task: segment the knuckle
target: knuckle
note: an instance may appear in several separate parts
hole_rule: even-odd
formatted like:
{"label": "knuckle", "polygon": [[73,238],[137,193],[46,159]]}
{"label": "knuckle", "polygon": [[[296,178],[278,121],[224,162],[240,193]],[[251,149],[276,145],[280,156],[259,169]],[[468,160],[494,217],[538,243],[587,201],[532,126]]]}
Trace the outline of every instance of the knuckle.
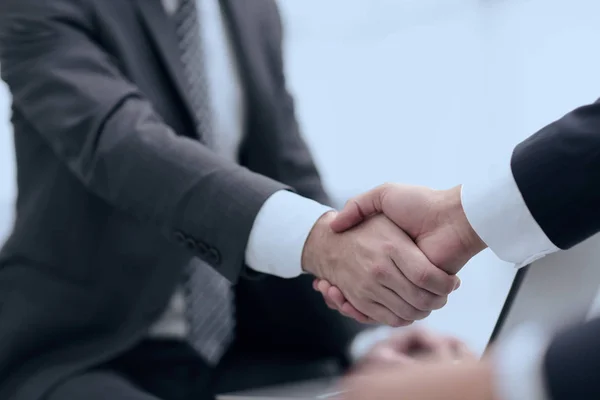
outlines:
{"label": "knuckle", "polygon": [[432,271],[428,268],[424,266],[420,266],[416,268],[415,277],[415,284],[420,287],[425,287],[428,283],[432,274]]}
{"label": "knuckle", "polygon": [[417,286],[422,287],[426,287],[430,277],[431,273],[426,268],[422,268],[420,269],[419,269],[416,281]]}
{"label": "knuckle", "polygon": [[424,311],[416,308],[412,306],[409,306],[403,316],[407,319],[410,320],[420,320],[425,318],[432,312],[430,311]]}
{"label": "knuckle", "polygon": [[447,295],[451,294],[454,290],[454,286],[455,288],[456,281],[454,277],[450,275],[447,275],[444,280],[443,286],[443,292],[446,296]]}
{"label": "knuckle", "polygon": [[390,182],[386,182],[382,184],[376,189],[378,189],[384,191],[389,190],[394,184]]}
{"label": "knuckle", "polygon": [[420,311],[417,318],[416,316],[414,319],[415,320],[421,320],[425,319],[431,315],[432,311]]}
{"label": "knuckle", "polygon": [[392,326],[393,327],[399,327],[404,326],[403,324],[407,321],[397,316],[390,316],[388,319],[388,325]]}
{"label": "knuckle", "polygon": [[404,327],[409,326],[414,323],[414,320],[412,320],[398,319],[397,324],[393,326],[396,327]]}
{"label": "knuckle", "polygon": [[389,255],[394,254],[396,250],[396,246],[393,242],[387,241],[382,243],[381,244],[381,249],[384,254]]}
{"label": "knuckle", "polygon": [[389,276],[389,272],[387,267],[383,264],[376,264],[371,267],[370,271],[371,275],[375,280],[379,281],[386,280]]}
{"label": "knuckle", "polygon": [[356,201],[356,197],[353,197],[351,198],[345,202],[344,208],[346,208],[355,204],[357,200]]}
{"label": "knuckle", "polygon": [[438,299],[436,306],[435,304],[435,309],[440,309],[444,307],[447,304],[448,300],[448,296],[440,296],[439,301]]}
{"label": "knuckle", "polygon": [[440,297],[424,290],[419,290],[419,292],[416,306],[423,311],[429,311],[433,310],[440,301]]}

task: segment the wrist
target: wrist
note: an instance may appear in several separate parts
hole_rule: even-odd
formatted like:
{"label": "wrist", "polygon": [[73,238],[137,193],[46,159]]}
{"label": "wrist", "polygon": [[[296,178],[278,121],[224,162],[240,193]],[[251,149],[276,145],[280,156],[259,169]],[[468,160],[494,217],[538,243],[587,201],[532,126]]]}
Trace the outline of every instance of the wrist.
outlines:
{"label": "wrist", "polygon": [[461,192],[462,186],[459,185],[444,192],[444,209],[446,209],[448,213],[448,218],[454,226],[466,253],[471,257],[477,254],[486,248],[487,246],[470,224],[463,208],[461,198]]}
{"label": "wrist", "polygon": [[313,226],[307,238],[302,251],[301,264],[303,271],[318,277],[322,277],[320,265],[321,267],[323,250],[327,247],[328,237],[335,233],[330,229],[330,223],[334,220],[337,213],[334,211],[329,211],[320,217]]}

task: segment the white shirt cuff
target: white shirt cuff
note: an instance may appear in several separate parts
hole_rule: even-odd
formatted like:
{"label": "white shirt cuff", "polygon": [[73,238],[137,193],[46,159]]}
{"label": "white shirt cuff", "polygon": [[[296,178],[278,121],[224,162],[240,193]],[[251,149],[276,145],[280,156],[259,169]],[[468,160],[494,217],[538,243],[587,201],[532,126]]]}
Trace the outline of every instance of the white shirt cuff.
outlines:
{"label": "white shirt cuff", "polygon": [[493,353],[494,363],[494,378],[495,392],[500,400],[549,400],[544,381],[543,368],[543,359],[548,343],[548,336],[541,330],[532,326],[520,326],[506,340],[498,344]]}
{"label": "white shirt cuff", "polygon": [[520,192],[511,170],[510,156],[501,162],[493,165],[489,169],[487,179],[463,184],[461,194],[462,205],[468,221],[479,236],[498,257],[505,261],[514,263],[518,267],[523,267],[542,257],[559,250],[549,239],[532,216]]}
{"label": "white shirt cuff", "polygon": [[245,260],[249,267],[256,271],[284,278],[291,278],[299,276],[302,272],[301,261],[304,245],[308,236],[314,225],[320,217],[332,209],[319,203],[291,192],[282,190],[275,193],[263,204],[253,224],[245,254]]}

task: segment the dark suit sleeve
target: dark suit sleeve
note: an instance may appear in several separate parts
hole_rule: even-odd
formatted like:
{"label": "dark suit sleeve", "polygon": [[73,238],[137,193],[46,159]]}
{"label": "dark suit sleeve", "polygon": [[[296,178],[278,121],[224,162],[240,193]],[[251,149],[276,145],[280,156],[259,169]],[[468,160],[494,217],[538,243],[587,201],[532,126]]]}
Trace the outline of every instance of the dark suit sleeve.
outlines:
{"label": "dark suit sleeve", "polygon": [[547,390],[552,400],[593,399],[600,399],[600,319],[595,319],[581,326],[571,328],[557,335],[551,343],[545,355],[543,367]]}
{"label": "dark suit sleeve", "polygon": [[245,247],[256,215],[264,202],[270,195],[286,186],[222,159],[199,143],[176,135],[159,117],[137,87],[124,78],[111,56],[102,48],[94,34],[94,19],[82,2],[73,0],[3,0],[0,4],[0,55],[1,73],[12,93],[14,110],[27,120],[89,191],[145,223],[151,224],[184,246],[187,238],[209,244],[211,252],[198,251],[198,256],[206,260],[233,282],[237,279],[243,264]]}
{"label": "dark suit sleeve", "polygon": [[313,199],[323,204],[331,205],[331,202],[323,187],[317,168],[306,143],[301,134],[296,117],[294,100],[289,92],[286,80],[283,49],[284,39],[284,31],[280,13],[275,0],[266,0],[266,12],[262,15],[263,19],[264,42],[270,63],[271,73],[276,83],[277,97],[281,103],[284,110],[279,121],[279,125],[282,132],[278,149],[282,166],[280,180],[294,188],[300,195]]}
{"label": "dark suit sleeve", "polygon": [[530,212],[550,240],[559,248],[568,249],[598,232],[600,228],[600,103],[596,102],[573,111],[557,121],[547,126],[517,146],[514,151],[511,162],[512,171],[520,191]]}

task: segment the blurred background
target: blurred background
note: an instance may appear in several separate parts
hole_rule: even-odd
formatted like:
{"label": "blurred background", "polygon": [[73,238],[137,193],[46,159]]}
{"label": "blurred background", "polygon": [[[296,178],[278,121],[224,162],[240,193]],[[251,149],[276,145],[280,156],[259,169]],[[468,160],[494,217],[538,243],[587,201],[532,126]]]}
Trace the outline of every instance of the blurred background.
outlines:
{"label": "blurred background", "polygon": [[[596,49],[600,33],[600,3],[596,0],[286,0],[279,0],[286,27],[286,51],[289,85],[296,98],[298,116],[330,192],[340,205],[348,198],[385,181],[394,181],[445,188],[461,183],[487,179],[488,166],[498,165],[494,160],[505,160],[516,143],[573,108],[594,101],[599,94],[600,55]],[[437,329],[458,335],[480,352],[484,349],[515,273],[512,266],[499,261],[488,251],[473,259],[461,274],[463,285],[451,298],[448,306],[432,315],[425,323]],[[16,193],[8,92],[0,85],[0,242],[10,230]]]}

